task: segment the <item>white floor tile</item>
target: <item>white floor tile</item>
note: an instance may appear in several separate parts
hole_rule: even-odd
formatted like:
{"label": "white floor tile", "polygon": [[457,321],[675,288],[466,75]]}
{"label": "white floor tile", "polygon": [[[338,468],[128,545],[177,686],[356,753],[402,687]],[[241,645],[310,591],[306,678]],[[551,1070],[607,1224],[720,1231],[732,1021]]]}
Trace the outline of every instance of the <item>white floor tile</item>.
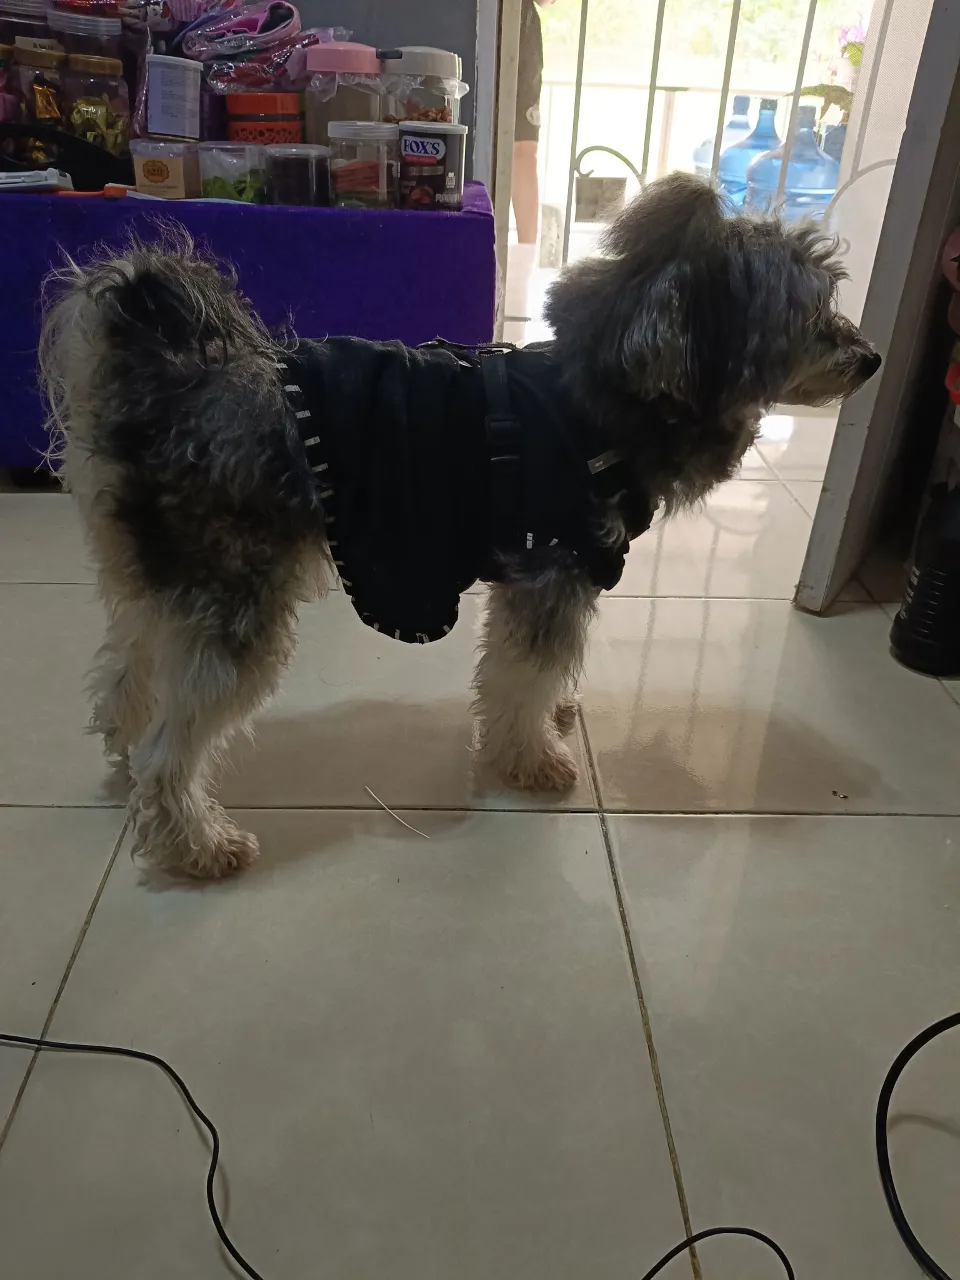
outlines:
{"label": "white floor tile", "polygon": [[[881,1082],[898,1052],[923,1026],[960,1006],[955,975],[960,964],[960,819],[662,819],[615,817],[610,823],[694,1228],[723,1223],[751,1224],[774,1236],[791,1257],[797,1276],[831,1280],[913,1280],[919,1273],[893,1230],[877,1176],[873,1144],[874,1109]],[[960,1039],[954,1035],[927,1049],[895,1093],[891,1151],[905,1206],[922,1240],[951,1275],[960,1274],[960,1237],[957,1232]],[[777,1274],[778,1263],[757,1244],[719,1241],[701,1246],[705,1276],[764,1280]]]}
{"label": "white floor tile", "polygon": [[13,492],[0,494],[0,583],[91,583],[96,580],[86,552],[75,503],[67,494],[52,492]]}
{"label": "white floor tile", "polygon": [[811,520],[782,484],[736,479],[716,489],[700,508],[666,520],[658,518],[653,527],[632,544],[624,575],[612,594],[626,596],[733,597],[789,600],[793,597],[810,534]]}
{"label": "white floor tile", "polygon": [[[0,808],[0,1031],[18,1035],[39,1036],[122,828],[123,816],[116,811]],[[31,1057],[27,1050],[0,1045],[0,1127],[1,1131]],[[2,1269],[12,1277],[16,1270]]]}
{"label": "white floor tile", "polygon": [[761,436],[757,446],[764,459],[781,479],[822,482],[831,450],[837,422],[837,410],[817,416],[802,415],[792,412],[768,416],[764,421]]}
{"label": "white floor tile", "polygon": [[738,478],[749,480],[771,481],[777,478],[764,459],[758,449],[754,446],[749,449],[744,457],[738,474]]}
{"label": "white floor tile", "polygon": [[92,587],[79,585],[0,585],[0,690],[2,694],[2,731],[0,735],[0,804],[27,805],[91,805],[124,803],[102,755],[98,741],[83,732],[91,714],[84,690],[85,675],[104,633],[104,613]]}
{"label": "white floor tile", "polygon": [[[459,624],[443,640],[424,646],[403,644],[378,634],[359,620],[347,599],[341,595],[301,609],[298,655],[277,697],[257,718],[255,742],[238,741],[224,773],[221,791],[224,803],[249,807],[373,807],[366,786],[391,807],[593,808],[593,799],[584,767],[578,787],[566,796],[532,795],[501,789],[493,780],[476,773],[472,754],[471,681],[479,602],[477,596],[464,597]],[[573,750],[582,756],[577,730],[569,741]]]}
{"label": "white floor tile", "polygon": [[[635,1275],[683,1234],[636,998],[597,820],[587,815],[410,815],[432,840],[405,833],[385,814],[256,813],[239,815],[282,852],[235,880],[208,888],[145,889],[121,852],[52,1025],[55,1035],[120,1041],[167,1055],[221,1128],[230,1231],[265,1276],[454,1277],[526,1276],[531,1280]],[[203,1177],[208,1151],[167,1080],[141,1063],[48,1056],[36,1068],[0,1159],[0,1273],[44,1280],[227,1275],[203,1206]]]}
{"label": "white floor tile", "polygon": [[823,485],[821,481],[790,480],[786,482],[786,487],[812,521],[815,516]]}
{"label": "white floor tile", "polygon": [[593,639],[583,689],[583,711],[605,802],[611,808],[644,811],[694,811],[954,813],[959,807],[960,727],[956,707],[940,684],[905,671],[888,654],[889,618],[875,605],[843,604],[829,617],[806,616],[783,602],[651,600],[604,600]]}

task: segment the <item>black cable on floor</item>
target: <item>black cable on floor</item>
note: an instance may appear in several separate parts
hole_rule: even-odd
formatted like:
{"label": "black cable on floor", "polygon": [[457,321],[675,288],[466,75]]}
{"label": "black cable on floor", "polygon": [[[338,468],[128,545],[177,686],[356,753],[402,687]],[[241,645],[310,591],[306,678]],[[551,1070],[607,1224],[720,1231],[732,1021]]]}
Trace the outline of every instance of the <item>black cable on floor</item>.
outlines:
{"label": "black cable on floor", "polygon": [[0,1033],[0,1042],[37,1049],[124,1057],[146,1062],[157,1067],[171,1079],[193,1113],[211,1136],[212,1150],[206,1180],[206,1197],[209,1214],[223,1246],[234,1261],[251,1280],[265,1280],[246,1260],[232,1242],[222,1222],[214,1197],[214,1181],[220,1154],[220,1139],[218,1129],[196,1102],[184,1080],[173,1067],[157,1055],[125,1047],[50,1040]]}
{"label": "black cable on floor", "polygon": [[895,1226],[908,1251],[926,1275],[933,1280],[951,1280],[949,1274],[933,1259],[920,1242],[906,1218],[896,1189],[890,1163],[888,1143],[888,1123],[890,1104],[894,1089],[907,1065],[924,1046],[942,1034],[960,1026],[960,1013],[955,1013],[930,1025],[910,1041],[897,1057],[888,1072],[880,1092],[876,1111],[875,1136],[878,1166],[883,1190]]}
{"label": "black cable on floor", "polygon": [[[206,1180],[206,1197],[209,1214],[219,1237],[230,1256],[251,1280],[264,1280],[233,1244],[221,1220],[214,1197],[214,1181],[219,1159],[220,1140],[217,1128],[197,1104],[184,1080],[174,1068],[159,1056],[125,1047],[50,1040],[0,1033],[0,1042],[35,1049],[126,1057],[146,1062],[159,1068],[172,1080],[191,1110],[209,1133],[212,1143],[212,1152]],[[681,1242],[660,1260],[641,1280],[651,1280],[678,1255],[703,1240],[716,1235],[740,1235],[757,1239],[771,1248],[780,1259],[789,1280],[795,1280],[795,1275],[787,1257],[775,1242],[761,1233],[748,1228],[716,1227],[699,1232]]]}
{"label": "black cable on floor", "polygon": [[[876,1114],[876,1150],[881,1183],[893,1221],[910,1254],[931,1280],[953,1280],[922,1246],[906,1219],[896,1190],[890,1165],[887,1133],[890,1103],[894,1089],[905,1067],[924,1046],[940,1035],[960,1026],[960,1012],[937,1021],[917,1035],[899,1054],[887,1074],[880,1092]],[[0,1033],[0,1043],[36,1049],[124,1057],[146,1062],[162,1070],[173,1082],[191,1110],[210,1135],[212,1150],[206,1181],[206,1197],[209,1214],[223,1246],[234,1261],[251,1280],[264,1280],[233,1244],[221,1220],[214,1196],[214,1183],[220,1155],[220,1138],[217,1128],[197,1104],[185,1082],[175,1069],[159,1056],[125,1047],[60,1041]],[[676,1245],[643,1276],[641,1280],[651,1280],[679,1255],[702,1241],[716,1236],[737,1235],[755,1239],[769,1247],[778,1257],[789,1280],[795,1280],[795,1274],[787,1256],[778,1244],[766,1235],[750,1228],[714,1227],[696,1233]]]}

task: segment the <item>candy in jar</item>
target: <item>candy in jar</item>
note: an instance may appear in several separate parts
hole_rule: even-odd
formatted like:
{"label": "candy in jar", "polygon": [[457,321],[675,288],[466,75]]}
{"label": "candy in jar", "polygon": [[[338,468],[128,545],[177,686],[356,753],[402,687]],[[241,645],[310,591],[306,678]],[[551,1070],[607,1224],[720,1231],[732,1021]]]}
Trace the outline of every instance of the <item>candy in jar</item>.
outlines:
{"label": "candy in jar", "polygon": [[128,92],[122,73],[122,65],[119,60],[81,55],[69,55],[63,78],[64,113],[67,125],[72,133],[119,156],[129,152],[130,112]]}

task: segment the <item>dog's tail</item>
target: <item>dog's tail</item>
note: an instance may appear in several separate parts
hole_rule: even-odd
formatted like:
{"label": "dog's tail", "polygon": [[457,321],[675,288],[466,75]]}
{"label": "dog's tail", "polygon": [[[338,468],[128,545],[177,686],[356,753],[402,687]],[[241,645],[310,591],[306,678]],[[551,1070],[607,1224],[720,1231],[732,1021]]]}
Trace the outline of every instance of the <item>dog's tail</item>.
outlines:
{"label": "dog's tail", "polygon": [[232,360],[272,349],[270,338],[237,289],[233,273],[198,253],[186,232],[165,229],[162,238],[152,244],[133,239],[122,254],[79,264],[71,259],[47,278],[44,287],[44,313],[39,350],[40,369],[49,404],[50,457],[59,458],[68,439],[75,435],[94,436],[98,419],[121,416],[133,426],[141,409],[148,404],[153,414],[166,398],[172,404],[187,386],[195,386]]}

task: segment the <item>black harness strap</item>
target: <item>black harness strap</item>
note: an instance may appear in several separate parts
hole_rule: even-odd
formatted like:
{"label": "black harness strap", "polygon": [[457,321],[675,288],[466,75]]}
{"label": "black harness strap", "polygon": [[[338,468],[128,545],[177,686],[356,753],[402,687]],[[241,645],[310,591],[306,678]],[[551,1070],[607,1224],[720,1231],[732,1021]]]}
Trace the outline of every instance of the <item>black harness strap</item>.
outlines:
{"label": "black harness strap", "polygon": [[486,397],[485,426],[490,464],[491,524],[494,546],[509,547],[515,545],[524,532],[518,528],[518,515],[523,509],[523,479],[521,453],[522,441],[520,426],[511,406],[504,350],[493,349],[482,354],[480,361]]}

